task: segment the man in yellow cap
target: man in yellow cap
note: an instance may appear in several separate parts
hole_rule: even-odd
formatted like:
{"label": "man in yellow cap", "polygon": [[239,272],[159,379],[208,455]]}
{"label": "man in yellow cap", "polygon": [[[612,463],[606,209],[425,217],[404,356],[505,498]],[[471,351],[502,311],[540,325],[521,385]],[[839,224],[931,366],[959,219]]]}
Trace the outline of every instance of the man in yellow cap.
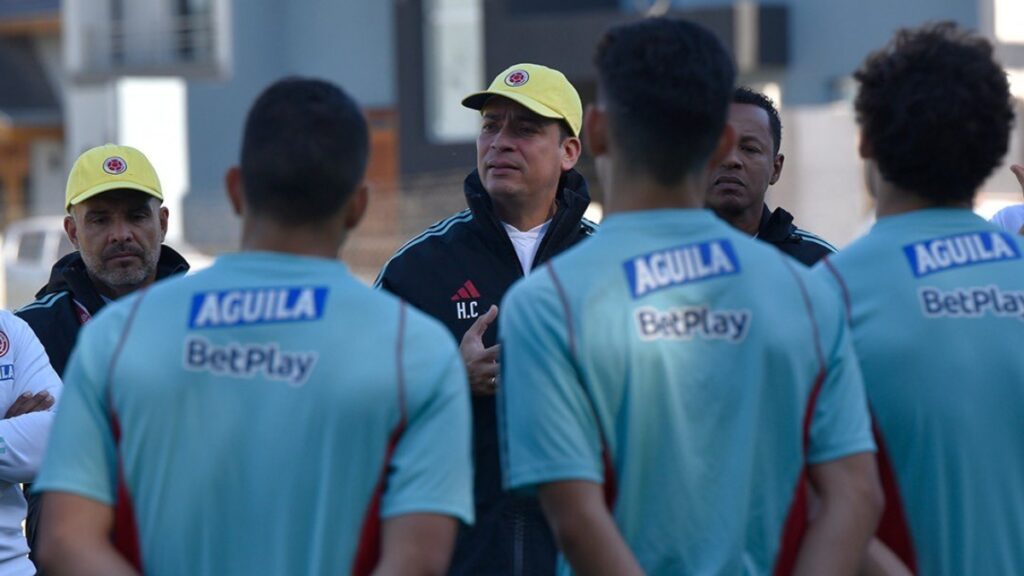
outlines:
{"label": "man in yellow cap", "polygon": [[[157,174],[145,154],[131,147],[108,144],[87,150],[75,162],[67,182],[65,230],[71,242],[78,250],[58,260],[53,267],[49,282],[38,292],[36,301],[17,311],[17,315],[28,323],[41,341],[55,371],[61,376],[81,326],[107,303],[165,277],[188,271],[188,265],[182,256],[162,243],[167,230],[168,209],[162,206],[163,195]],[[37,498],[30,497],[28,528],[30,548],[34,543],[38,513]]]}
{"label": "man in yellow cap", "polygon": [[450,574],[554,574],[556,549],[536,500],[502,492],[494,393],[499,385],[499,348],[495,343],[499,301],[513,283],[554,256],[594,233],[595,226],[582,218],[590,200],[585,180],[574,168],[581,152],[582,106],[577,92],[561,72],[535,64],[516,64],[498,74],[487,90],[466,96],[462,105],[481,112],[481,124],[477,142],[477,167],[463,182],[468,209],[435,224],[403,246],[384,266],[375,285],[395,294],[444,323],[461,344],[460,350],[467,368],[473,400],[476,526],[461,531],[452,562]]}

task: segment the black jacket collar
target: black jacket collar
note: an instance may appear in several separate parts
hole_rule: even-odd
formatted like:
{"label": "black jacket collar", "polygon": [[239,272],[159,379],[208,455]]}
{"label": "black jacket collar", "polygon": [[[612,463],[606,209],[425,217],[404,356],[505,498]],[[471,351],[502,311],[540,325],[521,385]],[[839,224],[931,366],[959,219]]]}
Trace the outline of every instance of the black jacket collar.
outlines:
{"label": "black jacket collar", "polygon": [[758,238],[770,243],[775,244],[787,242],[800,242],[800,237],[795,234],[796,227],[793,223],[793,216],[789,213],[780,207],[771,212],[766,205],[763,207],[760,225],[758,232]]}
{"label": "black jacket collar", "polygon": [[[104,301],[89,277],[81,254],[77,251],[60,258],[52,268],[49,283],[37,292],[36,298],[40,298],[46,294],[63,291],[67,291],[92,314],[96,313],[104,306]],[[178,252],[163,244],[158,261],[156,279],[159,280],[177,274],[186,272],[189,268],[188,263]]]}
{"label": "black jacket collar", "polygon": [[[590,202],[589,192],[586,181],[580,173],[573,168],[562,174],[556,194],[556,212],[546,233],[539,246],[534,262],[535,267],[564,249],[564,241],[573,236]],[[502,249],[508,251],[515,257],[514,249],[502,224],[495,213],[492,201],[480,179],[478,171],[474,170],[464,180],[464,191],[468,205],[476,220],[489,237],[502,245]]]}

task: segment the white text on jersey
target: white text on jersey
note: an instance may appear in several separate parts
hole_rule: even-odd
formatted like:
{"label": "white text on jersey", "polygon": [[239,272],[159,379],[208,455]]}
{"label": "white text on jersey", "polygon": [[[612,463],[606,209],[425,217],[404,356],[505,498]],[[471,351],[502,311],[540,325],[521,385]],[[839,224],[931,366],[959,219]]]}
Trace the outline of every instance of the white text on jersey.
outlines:
{"label": "white text on jersey", "polygon": [[201,337],[191,336],[186,339],[184,350],[184,365],[187,370],[198,372],[205,371],[221,376],[249,379],[261,374],[267,379],[285,382],[292,386],[301,386],[308,378],[318,358],[318,353],[314,351],[294,352],[281,350],[277,343],[250,343],[242,344],[233,342],[220,347]]}
{"label": "white text on jersey", "polygon": [[1021,255],[1016,244],[1008,233],[997,232],[980,232],[933,239],[904,246],[904,251],[916,278],[947,270],[972,265],[1007,260],[1020,259]]}
{"label": "white text on jersey", "polygon": [[671,308],[662,310],[651,307],[642,307],[635,310],[636,327],[640,338],[645,341],[664,339],[675,340],[690,340],[696,338],[715,340],[722,340],[732,343],[742,342],[749,330],[752,314],[747,310],[715,310],[703,306]]}
{"label": "white text on jersey", "polygon": [[193,295],[189,327],[194,328],[208,328],[282,322],[318,321],[322,316],[328,291],[327,287],[291,287],[289,288],[255,288],[205,292]]}
{"label": "white text on jersey", "polygon": [[1015,317],[1024,322],[1024,291],[1005,291],[994,285],[988,286],[962,288],[950,291],[943,291],[937,288],[927,287],[918,290],[923,314],[930,318],[978,318],[988,315],[999,317]]}
{"label": "white text on jersey", "polygon": [[716,240],[664,249],[639,256],[623,264],[633,297],[638,298],[652,292],[669,287],[736,273],[740,270],[732,245],[726,240]]}

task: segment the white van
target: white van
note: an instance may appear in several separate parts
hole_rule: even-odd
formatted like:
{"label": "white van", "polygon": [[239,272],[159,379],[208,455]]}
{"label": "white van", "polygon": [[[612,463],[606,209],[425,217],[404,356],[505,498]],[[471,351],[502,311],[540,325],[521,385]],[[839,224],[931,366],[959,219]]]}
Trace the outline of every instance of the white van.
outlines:
{"label": "white van", "polygon": [[8,225],[3,240],[2,293],[3,299],[2,306],[9,310],[15,310],[35,300],[35,293],[48,282],[51,268],[58,259],[74,250],[63,229],[63,216],[40,216],[17,221]]}

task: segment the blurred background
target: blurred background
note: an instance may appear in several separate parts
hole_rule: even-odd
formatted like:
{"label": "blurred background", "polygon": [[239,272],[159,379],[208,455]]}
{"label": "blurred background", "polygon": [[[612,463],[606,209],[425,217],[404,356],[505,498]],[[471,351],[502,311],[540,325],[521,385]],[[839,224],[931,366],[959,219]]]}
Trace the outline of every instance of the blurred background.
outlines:
{"label": "blurred background", "polygon": [[[356,273],[369,282],[396,248],[433,222],[465,207],[461,180],[474,166],[478,114],[459,106],[463,95],[486,87],[492,77],[510,64],[527,61],[563,70],[587,103],[593,99],[596,81],[591,59],[595,42],[609,25],[646,16],[666,14],[692,19],[711,28],[737,58],[741,83],[768,93],[780,105],[786,161],[781,181],[768,192],[767,203],[794,212],[798,224],[841,247],[870,227],[872,206],[864,185],[851,103],[856,87],[850,75],[870,51],[882,46],[897,28],[951,19],[992,39],[1019,101],[1024,97],[1024,0],[645,0],[0,0],[0,220],[4,241],[0,305],[14,309],[30,301],[58,257],[71,249],[61,230],[66,173],[80,152],[109,141],[138,147],[150,157],[161,178],[172,217],[168,243],[202,266],[212,255],[235,249],[239,228],[223,194],[223,171],[237,160],[245,111],[263,86],[287,74],[317,76],[342,84],[363,106],[372,126],[372,153],[368,176],[373,188],[371,211],[343,254]],[[1022,198],[1015,180],[1005,167],[988,181],[975,208],[984,217]],[[589,178],[595,203],[590,216],[600,219],[601,190],[586,155],[580,168]],[[1006,163],[1022,161],[1024,137],[1018,127]]]}

